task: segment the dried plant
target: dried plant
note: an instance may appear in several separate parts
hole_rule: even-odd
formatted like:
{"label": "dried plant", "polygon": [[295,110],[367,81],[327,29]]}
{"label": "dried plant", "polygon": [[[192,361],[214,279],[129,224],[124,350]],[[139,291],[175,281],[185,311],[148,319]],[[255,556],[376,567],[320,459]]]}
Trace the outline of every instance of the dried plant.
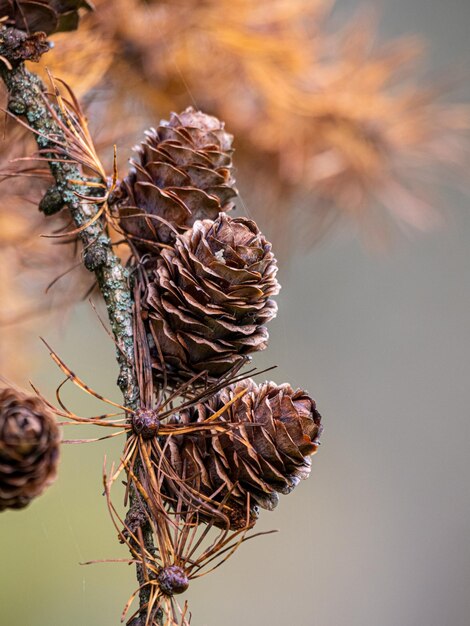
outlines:
{"label": "dried plant", "polygon": [[[147,3],[140,0],[101,0],[95,20],[117,49],[111,70],[115,87],[124,101],[129,91],[126,86],[131,82],[146,101],[151,115],[160,115],[166,108],[183,108],[188,100],[224,119],[237,137],[240,187],[250,201],[250,210],[265,223],[271,224],[272,234],[286,239],[286,225],[296,221],[286,219],[294,210],[309,245],[339,216],[353,218],[368,235],[386,236],[385,226],[394,222],[414,228],[427,229],[436,220],[427,183],[418,184],[420,177],[431,178],[436,167],[454,169],[456,164],[464,164],[464,131],[469,128],[469,107],[441,103],[442,90],[433,85],[420,84],[418,62],[423,58],[423,45],[416,37],[383,44],[378,41],[374,21],[363,14],[351,17],[346,28],[335,25],[328,19],[333,2],[326,0],[278,0],[262,3],[253,0],[163,1]],[[258,185],[251,184],[254,175],[258,178]],[[277,184],[273,179],[272,171],[277,171]]]}
{"label": "dried plant", "polygon": [[[297,478],[306,477],[307,456],[316,450],[319,427],[311,399],[309,416],[297,407],[290,416],[272,407],[271,424],[260,416],[229,419],[230,409],[246,394],[254,394],[252,384],[230,392],[226,402],[219,403],[224,389],[233,389],[251,373],[239,373],[250,352],[267,346],[265,325],[278,311],[271,297],[278,292],[276,261],[269,244],[253,221],[225,215],[235,194],[230,169],[231,138],[218,120],[190,108],[148,136],[137,170],[119,185],[116,166],[109,176],[99,157],[85,117],[72,89],[52,76],[48,93],[38,78],[24,68],[21,49],[15,45],[14,56],[7,57],[2,76],[9,93],[9,111],[35,136],[39,151],[26,161],[26,169],[5,172],[6,177],[16,181],[20,173],[45,178],[47,165],[53,180],[39,204],[43,214],[54,217],[58,211],[69,215],[72,221],[51,236],[52,240],[81,242],[83,264],[94,276],[106,305],[120,369],[119,384],[125,400],[122,404],[104,398],[79,379],[51,348],[51,356],[66,377],[56,391],[57,406],[46,400],[36,388],[38,406],[69,423],[106,427],[114,432],[88,441],[126,435],[121,461],[104,483],[108,506],[121,540],[128,545],[140,585],[124,609],[124,619],[135,596],[139,595],[139,605],[127,623],[189,625],[188,608],[180,609],[173,596],[185,591],[190,580],[218,567],[238,548],[256,521],[255,509],[260,499],[259,490],[247,488],[251,455],[258,454],[258,463],[267,468],[260,441],[264,436],[284,459],[285,479],[293,486]],[[204,466],[187,464],[183,456],[175,466],[171,452],[176,444],[186,451],[185,442],[193,442],[200,451],[211,440],[213,451],[225,448],[225,459],[242,460],[246,471],[211,489],[197,478]],[[67,408],[62,399],[61,388],[68,381],[113,407],[113,412],[83,418]],[[125,501],[130,507],[124,523],[110,499],[110,487],[124,471],[127,478]],[[118,232],[127,251],[127,270],[116,257],[110,231]],[[130,229],[123,218],[131,207],[133,219],[143,220],[144,228]],[[188,419],[190,410],[207,406],[205,418]],[[311,444],[296,441],[299,427]],[[3,26],[4,32],[15,38],[16,29]],[[294,399],[287,386],[278,392]],[[260,431],[248,436],[249,426]],[[214,458],[207,457],[208,473]],[[180,317],[188,328],[177,326]],[[295,437],[290,447],[285,437]],[[8,473],[0,478],[8,485]],[[175,345],[180,352],[174,361]]]}
{"label": "dried plant", "polygon": [[[135,561],[141,563],[145,573],[142,585],[132,594],[123,611],[123,620],[127,615],[131,605],[137,594],[144,589],[149,589],[148,601],[130,616],[127,623],[131,624],[134,617],[144,610],[145,626],[151,626],[158,618],[159,611],[163,610],[165,617],[164,626],[187,626],[190,621],[187,603],[181,608],[174,597],[187,591],[191,580],[204,576],[218,568],[247,540],[267,533],[247,534],[251,527],[249,524],[232,533],[227,529],[215,529],[214,524],[216,514],[210,522],[201,518],[197,508],[192,509],[189,514],[181,493],[171,509],[167,511],[165,503],[156,492],[153,497],[148,497],[152,490],[148,482],[149,476],[148,472],[141,472],[140,478],[130,471],[129,480],[138,494],[139,510],[140,515],[121,518],[112,502],[110,492],[113,481],[104,472],[104,482],[109,512],[121,542],[127,545]],[[143,526],[148,526],[155,540],[155,551],[149,551],[144,544],[142,530]]]}
{"label": "dried plant", "polygon": [[[102,427],[110,434],[67,441],[81,443],[123,436],[124,444],[119,463],[104,475],[105,499],[120,541],[128,546],[139,584],[126,605],[121,618],[133,626],[186,626],[191,621],[187,605],[179,606],[175,597],[186,590],[191,580],[217,568],[246,540],[257,520],[260,508],[274,509],[280,494],[288,494],[310,474],[311,456],[318,450],[322,425],[315,403],[307,392],[269,382],[257,385],[243,369],[252,353],[268,347],[266,323],[276,316],[277,264],[271,245],[252,219],[228,216],[236,194],[231,167],[232,137],[218,118],[185,106],[147,133],[126,176],[120,180],[116,147],[110,162],[102,158],[74,88],[48,74],[48,87],[24,65],[49,51],[48,34],[77,27],[85,1],[19,1],[0,4],[0,73],[8,93],[8,111],[37,143],[37,151],[3,169],[4,181],[37,180],[42,197],[36,200],[42,218],[56,231],[47,233],[49,242],[71,244],[105,304],[119,368],[120,403],[104,398],[77,376],[51,348],[51,356],[65,376],[52,403],[35,387],[36,399],[8,391],[0,394],[0,508],[26,505],[55,474],[58,437],[53,413],[62,424]],[[112,71],[112,95],[127,93],[117,107],[124,122],[115,129],[114,146],[128,130],[124,109],[139,92],[153,114],[161,105],[161,86],[173,103],[186,98],[188,86],[209,109],[223,115],[238,134],[248,170],[277,170],[286,200],[277,215],[281,217],[295,188],[300,194],[313,191],[329,217],[337,211],[362,217],[372,196],[402,202],[391,211],[417,226],[424,226],[426,213],[405,188],[394,167],[399,160],[421,165],[437,136],[431,127],[439,120],[444,131],[434,157],[455,157],[442,149],[444,136],[466,125],[466,117],[454,108],[438,111],[430,92],[390,85],[416,49],[402,46],[370,56],[371,33],[355,23],[350,29],[331,35],[325,31],[327,1],[275,1],[268,6],[247,0],[168,3],[101,0],[85,32],[103,35],[108,56],[92,70],[89,86],[99,87],[106,67]],[[61,390],[68,381],[113,408],[108,413],[84,418],[66,407]],[[111,486],[125,476],[125,520],[111,500]],[[97,38],[83,36],[82,45],[92,50]],[[315,210],[314,219],[317,232],[325,212]],[[39,478],[38,484],[26,482],[31,469]],[[138,81],[142,90],[128,87]]]}

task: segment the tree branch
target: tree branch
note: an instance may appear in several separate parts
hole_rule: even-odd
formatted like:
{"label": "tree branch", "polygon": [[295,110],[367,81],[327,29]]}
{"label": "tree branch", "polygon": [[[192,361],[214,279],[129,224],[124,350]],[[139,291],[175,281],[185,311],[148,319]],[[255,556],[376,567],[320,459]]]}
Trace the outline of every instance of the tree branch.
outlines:
{"label": "tree branch", "polygon": [[[8,110],[15,115],[25,117],[30,128],[34,131],[37,143],[42,152],[48,154],[50,169],[55,181],[53,192],[49,191],[44,200],[53,197],[55,205],[67,207],[77,228],[87,225],[79,234],[83,247],[83,261],[86,268],[95,274],[98,285],[104,299],[116,345],[116,351],[119,368],[118,384],[123,394],[125,406],[133,410],[139,408],[139,388],[134,365],[133,301],[128,272],[114,252],[111,243],[104,220],[99,219],[91,223],[100,209],[99,205],[80,201],[77,192],[83,195],[90,194],[79,167],[69,159],[62,157],[60,161],[53,161],[54,149],[57,141],[66,141],[62,130],[48,107],[45,96],[46,88],[40,78],[26,69],[21,61],[25,58],[18,54],[18,46],[14,46],[15,55],[8,56],[8,47],[3,44],[24,39],[24,33],[11,28],[0,27],[0,73],[9,93]],[[145,547],[153,553],[154,547],[152,534],[143,527]],[[140,593],[140,607],[146,605],[149,596],[147,588]],[[137,566],[137,576],[140,586],[145,581],[142,566]],[[136,505],[136,498],[131,495],[130,510]],[[142,621],[140,617],[133,621],[133,626],[139,626]],[[84,181],[82,186],[69,181]]]}

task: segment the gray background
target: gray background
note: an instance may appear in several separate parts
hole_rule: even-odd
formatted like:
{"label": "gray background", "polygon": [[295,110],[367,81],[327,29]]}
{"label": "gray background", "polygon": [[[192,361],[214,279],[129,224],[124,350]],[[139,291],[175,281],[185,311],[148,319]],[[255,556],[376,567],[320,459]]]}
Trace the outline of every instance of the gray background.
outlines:
{"label": "gray background", "polygon": [[[467,626],[470,622],[470,459],[469,367],[470,363],[470,216],[467,199],[448,191],[442,211],[446,223],[437,233],[400,241],[388,255],[371,255],[354,239],[332,237],[281,271],[280,317],[271,325],[271,348],[256,361],[258,366],[280,365],[273,378],[307,388],[317,400],[324,417],[325,431],[321,452],[315,457],[312,477],[287,498],[283,498],[277,512],[262,515],[261,529],[279,528],[280,532],[245,545],[221,570],[193,584],[189,596],[195,626],[250,626]],[[23,513],[5,513],[0,518],[0,625],[5,626],[109,626],[118,624],[122,607],[135,585],[132,568],[122,564],[78,565],[83,560],[126,557],[126,552],[118,545],[101,496],[102,454],[117,457],[119,443],[64,449],[60,480],[46,495]],[[470,55],[470,3],[466,0],[381,0],[382,31],[389,36],[421,31],[430,41],[429,68],[434,71],[467,66]],[[61,329],[39,327],[71,366],[101,391],[116,399],[113,347],[85,305],[75,313],[71,324]],[[51,393],[60,377],[45,355],[42,370],[34,379]],[[340,9],[357,5],[343,0]],[[80,409],[94,406],[86,398]]]}

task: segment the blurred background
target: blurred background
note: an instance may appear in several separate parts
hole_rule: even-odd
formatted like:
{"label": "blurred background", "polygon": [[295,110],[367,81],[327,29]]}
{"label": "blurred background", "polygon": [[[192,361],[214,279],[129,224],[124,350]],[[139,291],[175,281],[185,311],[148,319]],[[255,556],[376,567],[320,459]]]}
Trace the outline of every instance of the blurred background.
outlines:
{"label": "blurred background", "polygon": [[[48,63],[56,75],[69,81],[86,101],[105,161],[112,156],[112,142],[118,142],[121,176],[132,148],[146,127],[191,104],[220,116],[236,137],[235,164],[243,211],[256,218],[279,250],[281,291],[278,318],[270,324],[270,348],[254,358],[257,367],[278,366],[272,377],[310,390],[324,418],[325,431],[311,476],[272,513],[264,512],[256,528],[281,531],[246,544],[220,570],[192,584],[188,596],[195,626],[267,625],[274,626],[467,626],[470,622],[470,518],[468,373],[470,362],[470,245],[470,219],[468,189],[468,109],[468,78],[470,7],[466,0],[382,0],[369,9],[355,0],[327,0],[180,2],[99,0],[96,12],[74,36],[61,35]],[[58,483],[25,511],[0,515],[0,624],[24,626],[109,626],[118,624],[123,606],[135,586],[134,569],[124,564],[79,565],[88,560],[127,557],[109,520],[102,492],[103,457],[118,459],[121,441],[64,447]],[[75,262],[73,250],[37,239],[45,229],[33,207],[34,185],[0,188],[0,270],[1,284],[0,371],[24,386],[30,378],[50,397],[62,378],[37,339],[42,334],[75,372],[107,397],[118,400],[114,348],[87,302],[77,302],[66,315],[43,314],[45,285]],[[90,279],[74,271],[49,295],[60,310],[88,291]],[[71,390],[67,396],[78,414],[100,410],[90,399]],[[9,157],[11,141],[1,149]],[[23,242],[23,255],[13,255]]]}

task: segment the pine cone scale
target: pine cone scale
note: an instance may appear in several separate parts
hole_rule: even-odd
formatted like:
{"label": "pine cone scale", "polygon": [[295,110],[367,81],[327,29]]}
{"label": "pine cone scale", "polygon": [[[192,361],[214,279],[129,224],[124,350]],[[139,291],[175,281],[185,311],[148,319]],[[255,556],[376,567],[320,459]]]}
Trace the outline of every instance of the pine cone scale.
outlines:
{"label": "pine cone scale", "polygon": [[220,203],[218,198],[207,193],[206,191],[192,187],[179,188],[177,187],[169,187],[166,191],[173,197],[177,198],[185,207],[189,212],[192,219],[197,220],[201,217],[209,219],[216,218],[220,210]]}
{"label": "pine cone scale", "polygon": [[150,161],[149,159],[144,170],[141,166],[136,166],[136,167],[141,175],[145,177],[148,183],[155,185],[158,189],[175,187],[190,186],[192,183],[191,177],[189,172],[186,172],[167,162],[161,161]]}

